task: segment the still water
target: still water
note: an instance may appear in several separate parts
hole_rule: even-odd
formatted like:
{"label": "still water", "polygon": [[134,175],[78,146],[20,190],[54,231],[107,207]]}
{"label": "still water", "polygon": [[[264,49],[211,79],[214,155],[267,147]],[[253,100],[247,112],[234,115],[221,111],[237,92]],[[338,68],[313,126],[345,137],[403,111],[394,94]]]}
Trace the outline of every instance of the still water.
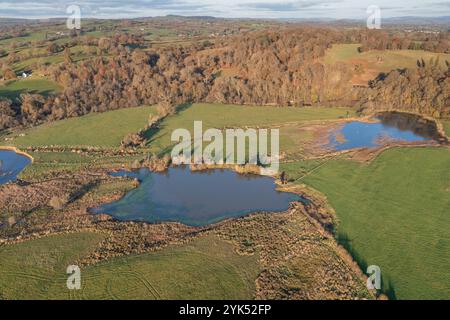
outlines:
{"label": "still water", "polygon": [[368,147],[368,148],[380,146],[390,141],[413,142],[429,140],[432,139],[428,136],[417,132],[410,128],[403,127],[401,128],[392,123],[381,122],[373,122],[369,123],[357,121],[353,121],[345,124],[340,128],[331,134],[329,146],[338,151],[340,151],[357,148]]}
{"label": "still water", "polygon": [[92,213],[106,213],[119,220],[127,220],[153,222],[174,221],[193,226],[201,226],[215,223],[228,218],[244,216],[253,212],[262,211],[277,212],[287,210],[291,201],[308,201],[295,194],[276,191],[276,185],[271,177],[251,175],[241,175],[229,170],[192,171],[186,167],[175,167],[170,169],[165,173],[153,173],[146,169],[142,169],[137,172],[120,172],[112,173],[113,176],[127,176],[139,179],[140,183],[139,187],[131,191],[120,200],[91,210]]}
{"label": "still water", "polygon": [[0,150],[0,185],[12,181],[16,180],[17,176],[25,167],[31,163],[31,161],[28,157],[19,154],[11,150]]}

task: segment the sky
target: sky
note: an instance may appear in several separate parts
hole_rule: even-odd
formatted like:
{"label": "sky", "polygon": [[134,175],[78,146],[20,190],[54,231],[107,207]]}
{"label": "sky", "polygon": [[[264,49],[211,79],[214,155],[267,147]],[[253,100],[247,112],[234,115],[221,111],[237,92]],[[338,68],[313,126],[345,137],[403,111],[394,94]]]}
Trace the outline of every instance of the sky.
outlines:
{"label": "sky", "polygon": [[172,15],[199,16],[210,16],[232,18],[309,18],[364,19],[368,17],[367,8],[373,4],[381,8],[381,17],[416,16],[422,16],[429,17],[450,15],[450,0],[299,0],[108,0],[0,0],[0,17],[31,18],[68,17],[66,10],[71,5],[78,5],[81,10],[81,17],[110,18],[127,18]]}

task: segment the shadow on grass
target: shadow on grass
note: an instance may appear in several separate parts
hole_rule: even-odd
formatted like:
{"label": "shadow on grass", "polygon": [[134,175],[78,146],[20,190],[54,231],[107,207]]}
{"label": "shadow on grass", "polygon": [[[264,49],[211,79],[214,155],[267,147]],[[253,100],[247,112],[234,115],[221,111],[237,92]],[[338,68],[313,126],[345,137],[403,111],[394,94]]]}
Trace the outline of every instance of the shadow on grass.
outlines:
{"label": "shadow on grass", "polygon": [[[365,275],[368,267],[369,266],[367,262],[354,248],[352,244],[352,240],[350,238],[346,233],[342,232],[338,232],[336,238],[337,242],[346,249],[353,258]],[[393,281],[390,279],[386,281],[382,273],[381,280],[381,293],[385,294],[390,300],[397,300],[396,294]]]}
{"label": "shadow on grass", "polygon": [[[164,128],[164,122],[165,118],[158,123],[154,126],[144,131],[144,137],[147,141],[146,145],[149,146],[155,141],[163,136],[156,137],[156,134],[161,131],[162,128]],[[191,107],[192,103],[188,102],[190,103],[185,103],[181,104],[176,107],[176,112],[175,116],[179,113],[184,111]],[[160,151],[158,155],[164,155],[170,153],[171,150],[173,146],[168,146]]]}
{"label": "shadow on grass", "polygon": [[28,93],[29,94],[39,94],[45,97],[49,96],[49,95],[55,91],[51,90],[41,90],[35,89],[31,90],[27,89],[12,90],[5,88],[0,88],[0,98],[5,98],[9,99],[13,101],[17,101],[20,100],[20,95]]}
{"label": "shadow on grass", "polygon": [[89,183],[81,186],[81,187],[70,195],[68,204],[69,203],[73,203],[81,198],[86,194],[95,188],[99,186],[101,181],[100,180],[96,180],[94,181]]}

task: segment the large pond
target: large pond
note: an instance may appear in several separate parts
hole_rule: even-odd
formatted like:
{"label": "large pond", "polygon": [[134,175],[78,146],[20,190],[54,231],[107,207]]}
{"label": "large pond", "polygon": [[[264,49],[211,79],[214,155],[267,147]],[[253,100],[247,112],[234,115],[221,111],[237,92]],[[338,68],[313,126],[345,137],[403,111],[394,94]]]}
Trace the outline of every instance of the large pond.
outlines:
{"label": "large pond", "polygon": [[369,148],[381,146],[389,142],[408,142],[429,141],[436,139],[437,129],[430,123],[417,116],[397,113],[384,113],[379,115],[370,122],[353,121],[345,123],[331,134],[330,139],[329,146],[335,150],[340,151],[365,147]]}
{"label": "large pond", "polygon": [[0,185],[12,181],[16,180],[17,176],[25,167],[31,163],[31,160],[27,157],[23,155],[17,153],[11,150],[0,150]]}
{"label": "large pond", "polygon": [[106,213],[119,220],[127,220],[153,222],[174,221],[193,226],[202,226],[218,222],[227,218],[244,216],[253,212],[264,211],[277,212],[287,210],[291,201],[308,201],[295,194],[276,191],[276,185],[272,178],[253,175],[241,175],[229,170],[192,171],[185,167],[174,167],[163,173],[153,173],[146,169],[142,169],[137,172],[127,172],[123,171],[111,174],[117,176],[127,176],[139,179],[140,183],[139,187],[131,191],[118,201],[100,206],[91,210],[92,213]]}

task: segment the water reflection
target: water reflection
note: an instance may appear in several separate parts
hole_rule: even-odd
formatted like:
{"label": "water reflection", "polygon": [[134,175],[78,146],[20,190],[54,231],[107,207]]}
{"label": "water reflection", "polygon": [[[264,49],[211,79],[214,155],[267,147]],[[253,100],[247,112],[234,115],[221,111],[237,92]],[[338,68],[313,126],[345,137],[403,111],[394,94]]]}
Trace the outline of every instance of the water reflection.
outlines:
{"label": "water reflection", "polygon": [[4,184],[8,182],[16,180],[17,176],[25,167],[31,163],[31,160],[27,157],[23,155],[17,153],[11,150],[0,150],[0,184]]}
{"label": "water reflection", "polygon": [[272,178],[254,175],[241,175],[229,170],[192,171],[188,168],[182,167],[171,168],[165,173],[153,173],[146,169],[132,172],[121,171],[111,174],[115,176],[126,176],[139,179],[140,183],[139,187],[131,191],[121,200],[90,210],[94,213],[106,213],[120,220],[134,220],[151,222],[172,221],[177,221],[188,225],[201,226],[213,223],[232,217],[243,216],[253,212],[262,211],[276,212],[287,210],[291,201],[307,201],[296,194],[275,191],[276,186]]}

